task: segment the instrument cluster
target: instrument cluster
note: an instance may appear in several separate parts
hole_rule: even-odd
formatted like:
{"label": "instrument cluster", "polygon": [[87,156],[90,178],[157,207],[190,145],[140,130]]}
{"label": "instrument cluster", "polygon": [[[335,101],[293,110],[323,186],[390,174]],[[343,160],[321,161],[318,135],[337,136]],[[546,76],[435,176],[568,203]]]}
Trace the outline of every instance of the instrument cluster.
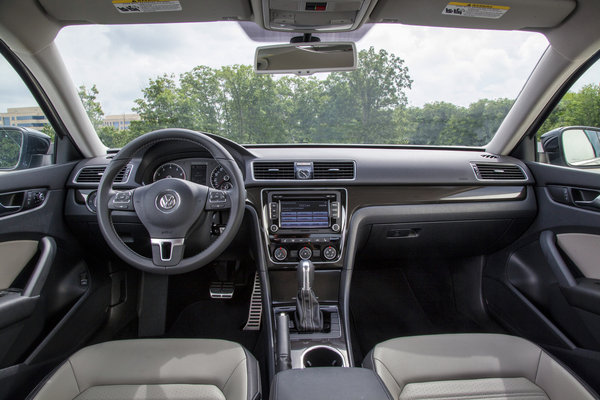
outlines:
{"label": "instrument cluster", "polygon": [[222,166],[212,159],[184,159],[180,160],[176,160],[165,163],[157,167],[154,171],[152,177],[152,183],[162,179],[167,179],[176,178],[190,181],[220,190],[231,190],[234,186],[229,172]]}

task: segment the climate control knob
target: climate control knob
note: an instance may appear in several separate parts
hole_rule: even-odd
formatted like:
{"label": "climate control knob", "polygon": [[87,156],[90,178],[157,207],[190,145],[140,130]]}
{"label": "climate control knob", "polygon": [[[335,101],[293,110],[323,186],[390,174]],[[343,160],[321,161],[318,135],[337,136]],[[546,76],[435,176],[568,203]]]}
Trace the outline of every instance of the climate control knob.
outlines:
{"label": "climate control knob", "polygon": [[288,254],[287,250],[283,247],[280,247],[276,248],[273,254],[274,258],[278,261],[282,261],[286,259]]}
{"label": "climate control knob", "polygon": [[330,261],[336,258],[337,254],[337,250],[333,247],[331,246],[329,246],[325,248],[322,253],[324,258],[329,261]]}
{"label": "climate control knob", "polygon": [[302,247],[298,252],[298,256],[303,260],[309,260],[312,256],[312,251],[311,249],[307,247]]}

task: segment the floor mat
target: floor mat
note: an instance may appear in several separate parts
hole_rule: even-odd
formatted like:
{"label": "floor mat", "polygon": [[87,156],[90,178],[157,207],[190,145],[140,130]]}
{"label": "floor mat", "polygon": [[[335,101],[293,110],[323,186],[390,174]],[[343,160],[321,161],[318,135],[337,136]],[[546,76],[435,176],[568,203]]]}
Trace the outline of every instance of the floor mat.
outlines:
{"label": "floor mat", "polygon": [[487,332],[489,328],[481,326],[457,310],[454,300],[452,278],[448,269],[443,267],[427,268],[420,266],[409,267],[405,266],[401,268],[356,269],[353,274],[350,295],[350,304],[354,358],[357,365],[361,363],[364,356],[378,343],[395,337],[430,334],[468,332]]}
{"label": "floor mat", "polygon": [[168,331],[166,336],[170,337],[193,338],[215,338],[233,341],[241,344],[252,352],[255,347],[259,335],[258,331],[242,331],[248,316],[248,310],[251,293],[251,288],[236,288],[237,293],[232,300],[217,300],[209,299],[196,301],[185,308],[179,315]]}
{"label": "floor mat", "polygon": [[192,273],[179,276],[171,277],[169,284],[169,307],[166,336],[180,338],[204,338],[223,339],[238,342],[252,352],[255,348],[259,335],[257,331],[242,331],[247,319],[252,291],[253,273],[249,273],[247,278],[236,284],[233,298],[228,300],[211,299],[209,295],[210,282],[219,280],[215,270],[211,268],[206,267]]}

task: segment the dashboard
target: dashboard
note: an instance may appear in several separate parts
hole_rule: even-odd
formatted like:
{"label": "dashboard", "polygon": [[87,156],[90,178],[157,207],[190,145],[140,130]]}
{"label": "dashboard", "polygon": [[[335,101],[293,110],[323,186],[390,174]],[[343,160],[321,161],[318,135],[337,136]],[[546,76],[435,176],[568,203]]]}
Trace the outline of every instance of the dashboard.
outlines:
{"label": "dashboard", "polygon": [[[229,152],[242,171],[246,193],[246,206],[255,210],[260,228],[260,240],[268,267],[278,269],[294,268],[299,260],[311,259],[318,268],[341,268],[356,251],[379,256],[407,256],[434,251],[451,256],[486,253],[507,243],[521,233],[537,212],[532,176],[524,163],[512,157],[487,154],[481,149],[462,149],[313,145],[242,146],[214,136]],[[229,173],[205,148],[190,148],[189,143],[158,143],[131,160],[114,182],[115,189],[126,190],[165,179],[179,178],[221,190],[233,189]],[[102,174],[112,155],[80,161],[73,169],[66,206],[66,216],[74,230],[84,232],[95,241],[98,236],[93,200]],[[139,223],[134,216],[115,213],[113,218],[126,239],[133,243],[146,243],[142,232],[136,230]],[[210,235],[217,235],[226,211],[218,211],[210,222]],[[242,246],[248,246],[248,229],[240,234]]]}

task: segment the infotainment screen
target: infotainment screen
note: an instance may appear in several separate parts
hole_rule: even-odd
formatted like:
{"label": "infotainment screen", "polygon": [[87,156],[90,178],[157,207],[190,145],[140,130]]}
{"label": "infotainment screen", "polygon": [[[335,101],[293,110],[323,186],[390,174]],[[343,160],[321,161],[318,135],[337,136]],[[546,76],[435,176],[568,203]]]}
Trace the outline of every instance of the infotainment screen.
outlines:
{"label": "infotainment screen", "polygon": [[329,228],[329,202],[326,200],[288,200],[280,202],[280,228]]}

